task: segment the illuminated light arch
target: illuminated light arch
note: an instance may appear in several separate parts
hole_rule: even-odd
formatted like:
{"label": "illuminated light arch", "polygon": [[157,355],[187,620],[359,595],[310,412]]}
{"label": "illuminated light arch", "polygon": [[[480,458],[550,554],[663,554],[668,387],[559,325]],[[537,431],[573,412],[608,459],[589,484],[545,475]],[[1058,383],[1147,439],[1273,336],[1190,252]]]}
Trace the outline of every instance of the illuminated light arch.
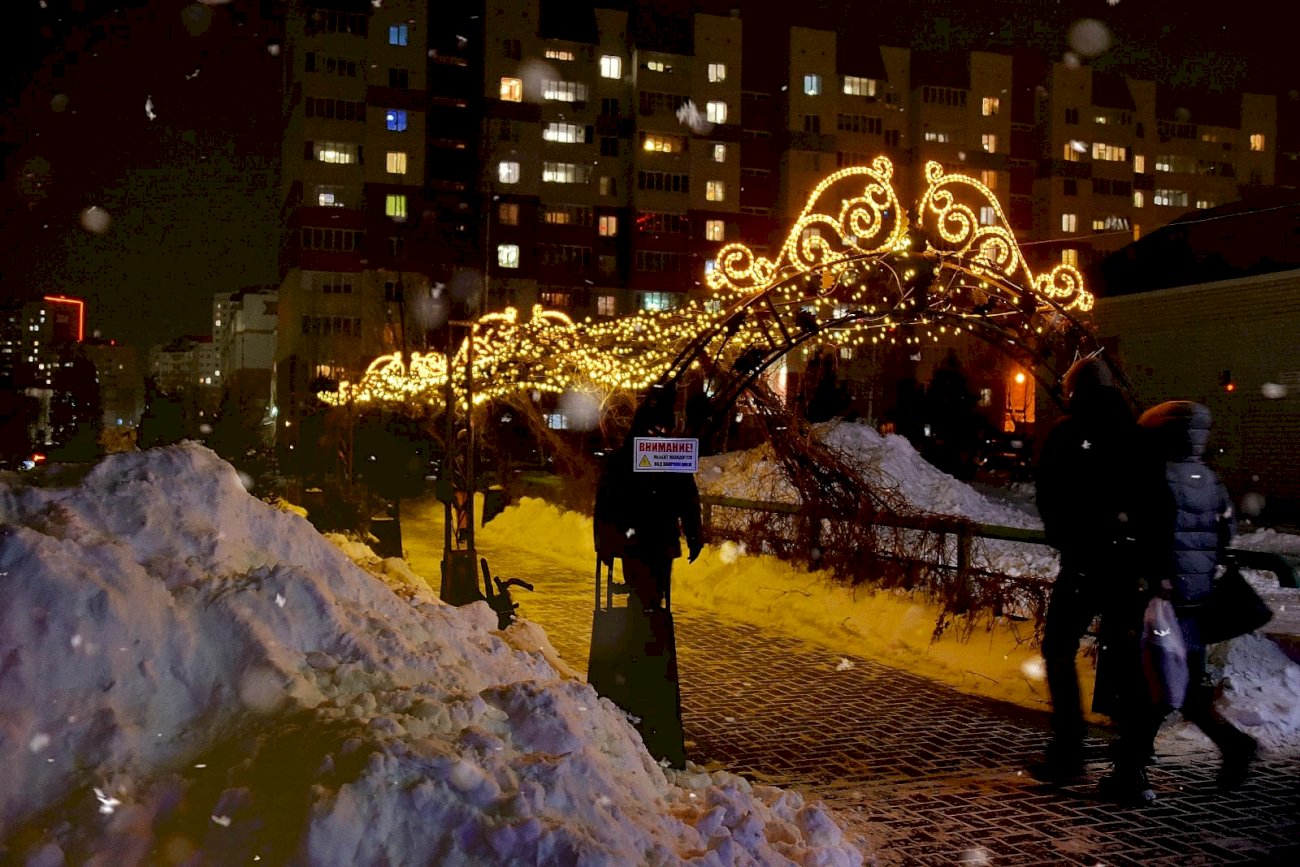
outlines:
{"label": "illuminated light arch", "polygon": [[[984,184],[931,162],[925,168],[926,189],[910,216],[896,197],[890,160],[878,156],[870,165],[844,168],[820,181],[773,260],[737,242],[724,245],[705,281],[711,293],[670,311],[645,311],[617,319],[575,322],[565,314],[536,307],[523,322],[514,308],[480,317],[473,329],[474,404],[526,391],[675,389],[690,375],[706,382],[711,412],[694,418],[692,435],[708,435],[725,415],[724,411],[765,368],[811,337],[842,346],[939,340],[947,334],[971,334],[1003,347],[1051,389],[1076,357],[1101,350],[1094,337],[1076,318],[1094,304],[1080,272],[1064,263],[1043,274],[1033,274],[995,196]],[[342,383],[338,391],[320,396],[329,403],[396,403],[441,408],[449,367],[443,354],[393,354],[374,360],[358,384]],[[463,374],[471,347],[464,341],[451,359],[454,398],[462,411],[466,405]]]}

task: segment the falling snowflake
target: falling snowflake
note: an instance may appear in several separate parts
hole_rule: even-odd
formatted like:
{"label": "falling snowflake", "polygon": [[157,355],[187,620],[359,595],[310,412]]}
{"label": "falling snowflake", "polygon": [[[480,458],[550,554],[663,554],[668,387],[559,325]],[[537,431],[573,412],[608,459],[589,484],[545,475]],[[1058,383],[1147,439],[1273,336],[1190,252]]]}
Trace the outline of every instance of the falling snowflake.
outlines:
{"label": "falling snowflake", "polygon": [[854,668],[854,663],[850,660],[846,658],[840,658],[839,662],[836,667],[836,671],[845,671]]}
{"label": "falling snowflake", "polygon": [[111,815],[121,803],[119,799],[106,795],[103,791],[98,788],[94,788],[94,792],[100,804],[99,809],[100,814]]}
{"label": "falling snowflake", "polygon": [[157,115],[154,111],[154,105],[152,101],[151,95],[147,95],[145,106],[145,113],[149,120],[155,120]]}
{"label": "falling snowflake", "polygon": [[676,115],[679,121],[698,134],[706,134],[711,131],[713,125],[707,119],[698,109],[691,100],[685,100],[677,110]]}

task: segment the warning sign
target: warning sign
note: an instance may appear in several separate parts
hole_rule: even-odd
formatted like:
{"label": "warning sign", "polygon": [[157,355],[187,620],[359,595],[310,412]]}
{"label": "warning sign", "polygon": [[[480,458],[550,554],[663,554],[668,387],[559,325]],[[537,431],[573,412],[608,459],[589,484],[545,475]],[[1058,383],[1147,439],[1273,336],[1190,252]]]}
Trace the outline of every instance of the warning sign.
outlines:
{"label": "warning sign", "polygon": [[633,455],[634,471],[641,472],[666,472],[695,473],[698,469],[698,438],[634,438],[634,451]]}

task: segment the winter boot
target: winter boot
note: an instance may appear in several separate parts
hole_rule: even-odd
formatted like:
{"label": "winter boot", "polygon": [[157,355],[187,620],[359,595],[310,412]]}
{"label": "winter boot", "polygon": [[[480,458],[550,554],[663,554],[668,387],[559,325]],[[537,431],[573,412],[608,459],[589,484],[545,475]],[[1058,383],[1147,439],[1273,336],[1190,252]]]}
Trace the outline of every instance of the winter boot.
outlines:
{"label": "winter boot", "polygon": [[1232,737],[1220,746],[1221,754],[1221,765],[1217,777],[1217,785],[1220,791],[1228,792],[1240,786],[1249,775],[1250,767],[1258,754],[1258,744],[1254,738],[1237,730]]}
{"label": "winter boot", "polygon": [[1127,805],[1140,806],[1157,801],[1157,796],[1150,783],[1145,769],[1127,770],[1117,767],[1108,775],[1099,781],[1098,791],[1103,797]]}
{"label": "winter boot", "polygon": [[1030,765],[1029,772],[1036,780],[1054,785],[1069,785],[1081,782],[1085,779],[1086,773],[1081,744],[1071,744],[1055,739],[1048,746],[1044,760]]}

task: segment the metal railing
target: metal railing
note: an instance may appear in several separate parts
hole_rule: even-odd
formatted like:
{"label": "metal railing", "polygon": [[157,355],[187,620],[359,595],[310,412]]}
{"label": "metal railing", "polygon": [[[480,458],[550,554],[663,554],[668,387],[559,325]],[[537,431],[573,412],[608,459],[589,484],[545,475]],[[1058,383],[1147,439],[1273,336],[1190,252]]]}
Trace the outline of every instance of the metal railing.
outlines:
{"label": "metal railing", "polygon": [[[956,567],[949,564],[919,561],[930,567],[955,569],[959,577],[971,573],[973,545],[976,539],[1006,541],[1050,547],[1043,530],[991,524],[944,516],[875,515],[875,523],[880,526],[921,531],[952,536],[956,539]],[[844,520],[843,516],[811,509],[799,504],[761,501],[702,494],[701,502],[704,527],[712,527],[714,507],[803,516],[812,519]],[[1297,563],[1283,554],[1230,547],[1229,552],[1241,568],[1274,573],[1282,588],[1299,588]]]}

